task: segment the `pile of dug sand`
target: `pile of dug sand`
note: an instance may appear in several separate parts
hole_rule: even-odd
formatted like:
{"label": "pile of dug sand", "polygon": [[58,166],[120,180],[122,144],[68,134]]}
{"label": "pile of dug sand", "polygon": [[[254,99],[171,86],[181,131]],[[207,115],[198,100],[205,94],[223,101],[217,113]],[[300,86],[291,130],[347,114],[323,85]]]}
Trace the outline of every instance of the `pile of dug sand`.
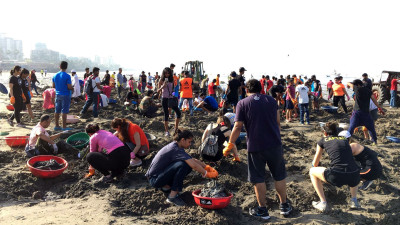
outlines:
{"label": "pile of dug sand", "polygon": [[[188,206],[179,208],[171,206],[166,202],[163,193],[151,187],[144,175],[157,151],[173,140],[163,136],[163,117],[160,109],[156,118],[143,118],[119,105],[111,105],[100,111],[98,122],[103,130],[111,130],[110,123],[114,117],[125,117],[138,124],[148,133],[154,134],[158,138],[150,145],[151,153],[140,168],[130,168],[125,178],[119,183],[105,184],[96,181],[102,176],[98,172],[90,179],[83,178],[88,168],[87,161],[77,158],[78,151],[59,154],[68,161],[69,166],[60,177],[49,179],[36,178],[25,168],[26,160],[23,148],[11,149],[4,143],[0,143],[0,224],[68,224],[72,223],[109,224],[258,224],[263,222],[249,215],[247,210],[257,204],[252,184],[247,181],[247,163],[246,144],[238,145],[241,163],[233,162],[231,158],[223,158],[215,167],[220,174],[218,182],[235,195],[229,206],[220,210],[209,210],[201,208],[195,204],[191,192],[202,188],[208,181],[195,172],[190,173],[185,181],[182,197]],[[349,192],[348,187],[339,188],[328,185],[323,186],[332,210],[322,215],[312,208],[311,202],[318,199],[310,181],[308,174],[311,162],[315,152],[316,142],[322,135],[318,122],[326,122],[330,120],[349,123],[349,116],[340,111],[336,116],[325,112],[312,113],[311,117],[312,125],[301,126],[296,123],[282,124],[282,139],[287,171],[287,194],[295,209],[292,216],[284,218],[279,215],[278,202],[271,176],[266,176],[268,206],[272,219],[268,222],[275,224],[398,224],[400,203],[399,190],[399,172],[400,160],[399,145],[388,141],[385,136],[400,136],[400,110],[389,110],[386,116],[379,118],[376,124],[379,141],[379,147],[370,146],[379,153],[379,158],[383,166],[383,176],[375,182],[368,191],[358,193],[363,210],[355,211],[348,210]],[[193,117],[184,113],[180,126],[193,132],[195,136],[194,143],[188,151],[193,157],[198,158],[197,151],[203,131],[210,122],[216,122],[217,114],[206,115],[197,111]],[[34,97],[33,104],[36,120],[42,115],[41,98]],[[5,120],[10,113],[2,111],[1,116],[2,131],[16,132],[14,128],[9,127]],[[94,122],[90,117],[72,126],[77,129],[83,129],[88,122]],[[78,103],[71,106],[70,114],[78,114],[84,103]],[[24,114],[23,121],[31,127],[36,125],[28,122],[28,116]],[[327,153],[321,162],[322,166],[328,166]],[[20,133],[29,134],[30,129],[23,129]],[[362,134],[358,133],[356,137],[361,140]],[[170,127],[174,124],[171,120]]]}

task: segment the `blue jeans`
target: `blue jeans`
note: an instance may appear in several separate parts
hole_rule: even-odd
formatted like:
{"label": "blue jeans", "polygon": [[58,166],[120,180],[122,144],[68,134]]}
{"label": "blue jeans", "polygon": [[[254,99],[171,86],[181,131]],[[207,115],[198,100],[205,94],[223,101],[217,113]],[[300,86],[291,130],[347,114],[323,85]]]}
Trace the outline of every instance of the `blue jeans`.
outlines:
{"label": "blue jeans", "polygon": [[191,98],[180,98],[179,104],[178,107],[180,110],[182,106],[184,100],[187,99],[189,104],[189,109],[191,117],[193,114],[193,99]]}
{"label": "blue jeans", "polygon": [[38,96],[39,94],[37,90],[37,87],[35,83],[36,82],[31,82],[31,86],[35,91]]}
{"label": "blue jeans", "polygon": [[55,113],[60,114],[58,113],[68,114],[69,112],[70,104],[71,100],[71,96],[69,95],[56,95],[55,102]]}
{"label": "blue jeans", "polygon": [[390,106],[392,107],[396,107],[396,90],[391,90],[390,92],[391,96],[390,101]]}
{"label": "blue jeans", "polygon": [[376,132],[374,126],[374,122],[371,117],[369,113],[358,110],[357,111],[353,111],[352,115],[350,119],[350,124],[348,130],[348,132],[352,135],[354,131],[355,128],[361,126],[365,126],[368,130],[369,131],[373,142],[377,143],[377,139]]}
{"label": "blue jeans", "polygon": [[98,92],[94,92],[90,95],[88,95],[88,98],[81,112],[81,114],[82,114],[86,113],[91,104],[93,104],[93,115],[96,119],[98,116],[98,103],[100,95],[100,93]]}
{"label": "blue jeans", "polygon": [[147,83],[146,82],[142,82],[141,91],[143,93],[144,93]]}
{"label": "blue jeans", "polygon": [[304,103],[300,104],[299,102],[300,116],[300,122],[303,123],[304,123],[304,112],[306,116],[306,122],[309,123],[310,123],[309,116],[309,112],[308,107],[309,103]]}
{"label": "blue jeans", "polygon": [[149,179],[150,185],[156,188],[160,188],[166,185],[167,185],[171,186],[171,190],[181,192],[183,187],[183,181],[186,176],[190,173],[192,169],[191,168],[186,162],[182,161],[178,161],[168,167],[160,174],[156,177],[150,177]]}

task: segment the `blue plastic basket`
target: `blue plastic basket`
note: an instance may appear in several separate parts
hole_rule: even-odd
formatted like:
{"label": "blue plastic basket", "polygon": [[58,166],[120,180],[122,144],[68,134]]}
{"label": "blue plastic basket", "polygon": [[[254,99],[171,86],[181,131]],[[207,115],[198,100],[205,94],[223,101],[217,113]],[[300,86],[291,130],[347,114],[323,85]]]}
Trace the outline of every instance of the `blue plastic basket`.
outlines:
{"label": "blue plastic basket", "polygon": [[332,106],[322,106],[321,109],[322,109],[329,113],[336,113],[338,109],[338,107]]}
{"label": "blue plastic basket", "polygon": [[400,143],[400,138],[390,136],[386,136],[387,139],[391,141],[396,143]]}

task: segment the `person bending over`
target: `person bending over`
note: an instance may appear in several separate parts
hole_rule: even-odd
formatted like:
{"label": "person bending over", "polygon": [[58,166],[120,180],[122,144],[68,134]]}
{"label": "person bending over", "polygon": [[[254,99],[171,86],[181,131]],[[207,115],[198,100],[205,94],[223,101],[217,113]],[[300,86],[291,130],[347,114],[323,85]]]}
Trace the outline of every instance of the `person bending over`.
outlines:
{"label": "person bending over", "polygon": [[[316,153],[312,162],[312,167],[310,170],[310,177],[313,185],[321,201],[313,201],[312,206],[323,213],[327,208],[327,201],[324,194],[322,182],[331,184],[332,185],[340,187],[347,184],[350,188],[351,197],[350,204],[350,209],[358,209],[360,206],[357,200],[357,186],[360,180],[360,171],[353,158],[352,154],[352,150],[348,141],[345,137],[338,136],[337,124],[333,122],[328,122],[323,128],[324,137],[320,139],[317,143]],[[329,168],[318,166],[322,156],[323,150],[327,152],[330,160],[330,164]]]}
{"label": "person bending over", "polygon": [[154,117],[159,107],[161,107],[161,104],[156,104],[153,99],[154,90],[148,90],[145,97],[142,99],[139,105],[139,111],[145,116],[150,118]]}
{"label": "person bending over", "polygon": [[147,138],[145,134],[141,128],[137,125],[126,119],[119,118],[115,118],[111,123],[111,127],[116,131],[114,134],[116,136],[123,142],[128,145],[131,151],[130,155],[131,159],[130,165],[134,167],[142,165],[142,161],[149,153],[149,143]]}
{"label": "person bending over", "polygon": [[[206,160],[215,162],[220,160],[223,156],[224,143],[225,141],[229,141],[229,138],[231,134],[231,124],[230,119],[224,116],[219,116],[216,124],[212,123],[205,129],[202,138],[202,142],[203,144],[209,134],[213,134],[217,136],[218,138],[217,143],[218,141],[218,150],[215,156],[213,156],[205,154],[201,154],[202,158]],[[240,160],[236,146],[234,146],[233,149],[234,157],[233,161],[241,162],[240,161]]]}
{"label": "person bending over", "polygon": [[190,173],[192,169],[200,173],[204,178],[215,178],[219,175],[215,169],[196,159],[192,158],[189,154],[185,152],[185,149],[189,148],[193,139],[193,135],[190,131],[184,130],[178,130],[174,137],[174,141],[162,148],[155,156],[146,174],[149,181],[150,185],[156,188],[161,188],[162,192],[168,193],[167,202],[178,206],[184,206],[185,202],[180,197],[178,193],[182,191],[184,178]]}
{"label": "person bending over", "polygon": [[99,125],[95,123],[93,124],[88,124],[86,127],[86,132],[90,137],[90,151],[86,157],[87,160],[90,165],[89,172],[86,176],[87,177],[94,175],[94,168],[104,175],[101,179],[101,181],[108,183],[113,181],[115,177],[120,180],[123,177],[125,170],[130,164],[130,149],[124,145],[122,141],[115,136],[110,132],[104,130],[100,130]]}
{"label": "person bending over", "polygon": [[351,144],[350,144],[355,161],[361,166],[360,173],[360,177],[363,184],[358,188],[361,190],[366,190],[372,185],[373,181],[379,178],[382,174],[382,166],[380,162],[377,157],[378,153],[365,146],[361,145],[357,143],[351,143],[351,134],[347,131],[341,131],[339,135],[347,138]]}
{"label": "person bending over", "polygon": [[195,111],[198,108],[200,108],[204,110],[204,111],[209,113],[214,112],[218,110],[218,104],[214,97],[210,96],[207,96],[202,102],[195,107]]}

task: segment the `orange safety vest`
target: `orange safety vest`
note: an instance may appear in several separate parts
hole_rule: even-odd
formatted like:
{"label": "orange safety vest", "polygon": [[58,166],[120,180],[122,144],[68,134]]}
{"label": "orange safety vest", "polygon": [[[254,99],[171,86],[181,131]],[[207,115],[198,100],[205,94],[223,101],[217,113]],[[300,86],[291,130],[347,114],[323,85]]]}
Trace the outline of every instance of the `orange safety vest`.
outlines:
{"label": "orange safety vest", "polygon": [[184,78],[180,81],[181,87],[181,98],[191,98],[193,97],[192,84],[192,78]]}

